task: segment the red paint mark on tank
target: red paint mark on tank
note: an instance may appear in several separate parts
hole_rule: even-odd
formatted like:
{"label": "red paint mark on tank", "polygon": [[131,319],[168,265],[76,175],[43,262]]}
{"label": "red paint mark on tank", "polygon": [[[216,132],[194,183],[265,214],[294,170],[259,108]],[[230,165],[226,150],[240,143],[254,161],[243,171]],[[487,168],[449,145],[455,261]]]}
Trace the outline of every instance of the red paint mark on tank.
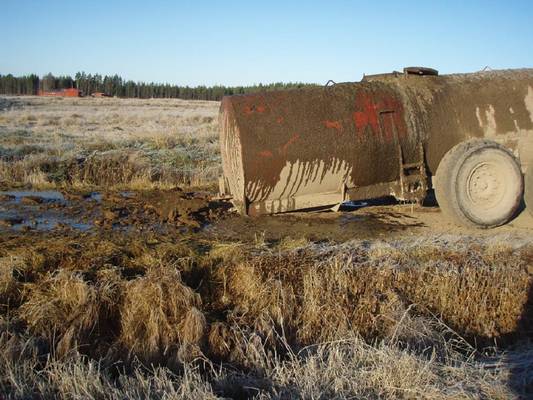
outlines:
{"label": "red paint mark on tank", "polygon": [[[380,105],[382,126],[382,136],[389,141],[393,140],[395,131],[399,138],[407,135],[407,127],[404,118],[404,111],[403,104],[396,97],[388,96],[383,98]],[[387,113],[389,116],[387,119]]]}
{"label": "red paint mark on tank", "polygon": [[261,151],[257,154],[259,154],[259,156],[267,158],[273,157],[273,153],[272,152],[268,150],[263,150],[265,151]]}
{"label": "red paint mark on tank", "polygon": [[338,132],[342,132],[343,128],[341,123],[340,121],[336,121],[327,120],[323,121],[325,127],[329,129],[334,129],[338,131]]}
{"label": "red paint mark on tank", "polygon": [[263,113],[266,111],[266,107],[263,105],[248,105],[243,108],[244,113],[248,115],[252,114],[255,112],[259,113]]}
{"label": "red paint mark on tank", "polygon": [[295,142],[299,139],[300,135],[298,134],[294,134],[286,143],[279,148],[279,153],[283,155],[286,155],[288,148]]}
{"label": "red paint mark on tank", "polygon": [[399,137],[406,135],[407,130],[403,116],[403,106],[399,100],[389,94],[381,95],[379,101],[375,102],[370,93],[362,92],[357,96],[355,105],[356,110],[353,114],[353,119],[356,130],[358,136],[363,138],[368,128],[374,136],[383,138],[387,141],[393,140],[395,129]]}
{"label": "red paint mark on tank", "polygon": [[356,106],[357,111],[354,112],[353,117],[357,132],[359,137],[363,136],[367,127],[371,127],[370,128],[374,134],[379,134],[379,125],[377,108],[373,101],[371,94],[365,92],[361,92],[357,97],[355,106]]}
{"label": "red paint mark on tank", "polygon": [[363,112],[358,111],[354,112],[353,117],[356,128],[359,134],[363,133],[359,131],[362,131],[368,124],[368,118],[366,114]]}

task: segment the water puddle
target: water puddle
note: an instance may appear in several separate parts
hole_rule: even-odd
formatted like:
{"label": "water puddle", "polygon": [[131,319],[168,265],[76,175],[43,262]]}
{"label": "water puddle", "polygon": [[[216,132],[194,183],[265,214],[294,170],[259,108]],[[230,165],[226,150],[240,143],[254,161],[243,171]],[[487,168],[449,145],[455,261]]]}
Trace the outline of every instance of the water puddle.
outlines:
{"label": "water puddle", "polygon": [[32,202],[35,205],[43,203],[52,202],[64,203],[65,199],[62,193],[58,191],[0,191],[0,202],[11,202],[17,204],[23,203],[27,203],[27,205],[31,205]]}
{"label": "water puddle", "polygon": [[7,217],[0,215],[0,231],[2,228],[20,232],[29,230],[44,231],[49,231],[59,227],[69,227],[81,231],[86,231],[92,228],[92,224],[80,222],[73,219],[60,216],[47,215],[39,217],[25,219],[19,216]]}
{"label": "water puddle", "polygon": [[83,203],[90,200],[101,202],[102,198],[100,193],[91,193],[79,196],[65,195],[58,191],[38,191],[16,190],[9,190],[7,191],[0,191],[0,230],[23,231],[33,230],[40,231],[48,231],[60,227],[67,227],[81,231],[85,231],[91,229],[94,225],[85,218],[82,218],[83,214],[79,209],[79,200],[77,206],[73,206],[74,198],[81,198]]}
{"label": "water puddle", "polygon": [[103,199],[103,195],[101,193],[97,192],[91,192],[89,195],[88,199],[93,200],[100,203]]}
{"label": "water puddle", "polygon": [[146,211],[143,204],[136,199],[137,193],[129,191],[119,192],[71,192],[49,191],[9,190],[0,192],[0,232],[11,231],[19,232],[32,231],[48,231],[67,228],[82,231],[101,228],[119,230],[129,230],[135,227],[142,230],[149,229],[162,229],[157,225],[158,221],[142,218]]}

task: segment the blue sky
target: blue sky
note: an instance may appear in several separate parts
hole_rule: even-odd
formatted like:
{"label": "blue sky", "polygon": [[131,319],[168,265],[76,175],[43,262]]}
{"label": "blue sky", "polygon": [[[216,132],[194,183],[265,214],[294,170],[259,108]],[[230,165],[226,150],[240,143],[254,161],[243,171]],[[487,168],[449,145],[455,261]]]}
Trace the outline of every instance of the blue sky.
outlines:
{"label": "blue sky", "polygon": [[533,67],[533,1],[527,1],[365,1],[230,1],[152,1],[1,0],[2,51],[0,58],[0,73],[24,74],[33,72],[41,75],[49,72],[74,75],[78,71],[118,74],[128,79],[193,85],[206,84],[244,85],[262,82],[293,81],[324,83],[329,79],[339,82],[359,80],[363,73],[385,72],[411,65],[433,66],[443,73],[476,71],[486,66],[497,68]]}

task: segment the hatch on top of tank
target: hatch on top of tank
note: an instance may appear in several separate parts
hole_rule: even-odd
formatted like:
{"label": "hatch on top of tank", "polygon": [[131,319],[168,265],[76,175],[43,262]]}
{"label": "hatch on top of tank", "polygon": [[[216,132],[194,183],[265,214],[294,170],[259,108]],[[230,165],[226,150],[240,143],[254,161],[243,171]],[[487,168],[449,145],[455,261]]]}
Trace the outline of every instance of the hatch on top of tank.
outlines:
{"label": "hatch on top of tank", "polygon": [[427,67],[405,67],[403,70],[404,74],[409,75],[427,76],[425,75],[433,76],[438,76],[439,72],[435,69]]}
{"label": "hatch on top of tank", "polygon": [[408,75],[425,76],[438,76],[439,74],[438,70],[432,68],[426,67],[407,67],[403,68],[403,72],[395,71],[388,73],[366,75],[363,75],[362,82],[367,82],[386,79],[395,78]]}

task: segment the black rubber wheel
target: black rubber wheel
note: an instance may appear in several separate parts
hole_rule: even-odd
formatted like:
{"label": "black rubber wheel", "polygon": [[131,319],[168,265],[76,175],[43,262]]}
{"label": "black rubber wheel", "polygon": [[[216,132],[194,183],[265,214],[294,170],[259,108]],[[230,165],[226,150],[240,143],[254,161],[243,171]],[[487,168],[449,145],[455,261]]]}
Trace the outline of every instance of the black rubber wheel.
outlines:
{"label": "black rubber wheel", "polygon": [[524,183],[519,163],[509,150],[495,142],[483,139],[474,139],[458,144],[448,151],[441,161],[434,178],[434,185],[437,201],[443,213],[456,223],[460,225],[481,228],[491,228],[505,224],[513,217],[519,208],[523,192]]}
{"label": "black rubber wheel", "polygon": [[525,184],[524,201],[527,209],[529,213],[533,216],[533,165],[530,165],[525,175]]}

